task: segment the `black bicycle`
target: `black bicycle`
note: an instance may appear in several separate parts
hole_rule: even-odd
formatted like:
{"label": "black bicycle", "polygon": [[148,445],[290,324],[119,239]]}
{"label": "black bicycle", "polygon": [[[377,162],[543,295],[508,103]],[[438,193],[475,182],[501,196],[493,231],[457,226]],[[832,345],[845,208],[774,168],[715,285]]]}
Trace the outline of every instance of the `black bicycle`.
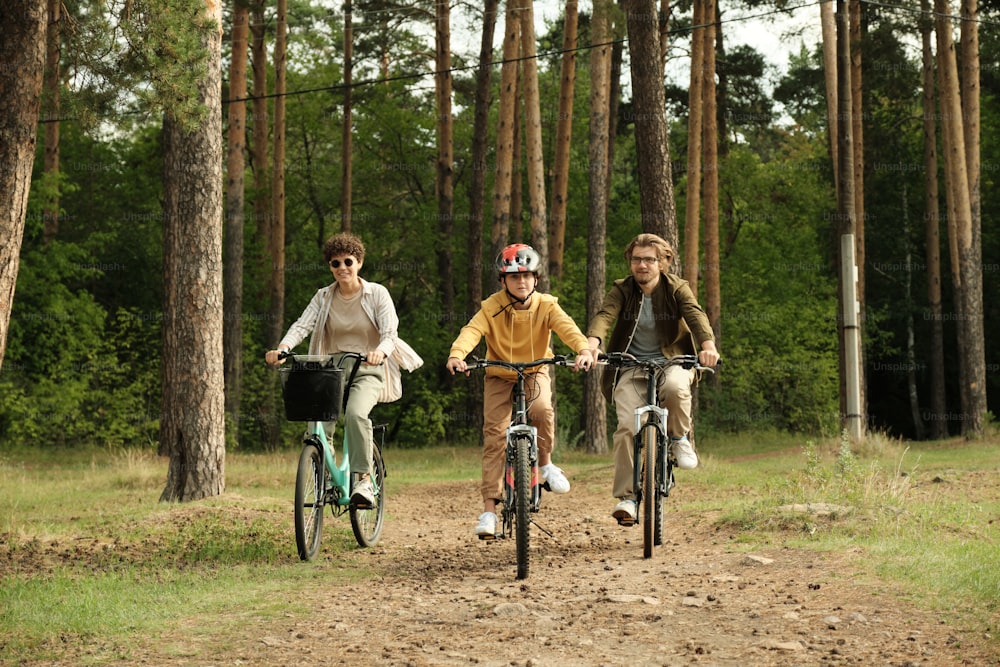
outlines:
{"label": "black bicycle", "polygon": [[498,535],[480,537],[486,539],[516,537],[517,579],[526,579],[529,573],[530,524],[535,523],[530,515],[539,511],[543,485],[539,471],[538,460],[537,428],[528,423],[527,409],[528,403],[525,390],[526,370],[544,365],[573,366],[573,361],[568,355],[558,355],[554,357],[525,362],[511,362],[473,358],[468,365],[468,370],[486,368],[490,366],[506,368],[518,374],[512,395],[512,417],[506,433],[506,448],[503,508],[501,514],[502,529]]}
{"label": "black bicycle", "polygon": [[646,374],[646,403],[635,410],[635,435],[633,439],[633,489],[636,496],[637,517],[635,521],[621,520],[622,525],[633,525],[641,520],[643,527],[644,558],[652,558],[654,545],[661,545],[663,538],[663,502],[675,485],[673,470],[676,464],[675,456],[668,445],[667,422],[668,410],[659,405],[658,392],[659,377],[668,367],[675,366],[702,371],[714,372],[714,368],[703,366],[695,355],[681,355],[667,359],[641,360],[624,351],[598,355],[598,360],[618,369],[641,368]]}
{"label": "black bicycle", "polygon": [[[359,545],[363,547],[373,546],[380,540],[384,520],[386,467],[382,455],[386,426],[382,424],[374,425],[373,459],[369,472],[375,499],[373,504],[359,505],[351,500],[353,486],[359,481],[349,468],[349,444],[345,430],[342,453],[338,464],[334,443],[327,436],[324,422],[336,422],[346,407],[352,381],[365,355],[354,353],[343,353],[339,355],[298,355],[282,352],[278,359],[288,359],[290,363],[281,369],[283,397],[287,420],[310,422],[298,463],[294,501],[294,520],[297,549],[301,560],[311,561],[318,553],[322,535],[324,506],[329,506],[334,517],[349,512],[353,532]],[[349,373],[341,364],[353,359]]]}

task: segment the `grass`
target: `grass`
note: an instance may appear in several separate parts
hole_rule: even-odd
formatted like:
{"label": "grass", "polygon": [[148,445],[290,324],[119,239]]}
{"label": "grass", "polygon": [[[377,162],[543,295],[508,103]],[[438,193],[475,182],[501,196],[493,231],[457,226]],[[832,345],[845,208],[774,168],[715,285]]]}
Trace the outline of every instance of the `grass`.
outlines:
{"label": "grass", "polygon": [[[288,542],[296,453],[230,454],[226,462],[227,492],[223,496],[183,505],[158,503],[167,463],[146,450],[73,449],[0,452],[0,665],[27,656],[56,656],[67,640],[92,646],[92,664],[129,660],[133,633],[153,637],[190,623],[193,617],[212,619],[215,630],[241,621],[233,609],[252,609],[256,618],[301,613],[287,593],[316,581],[329,588],[339,582],[372,576],[355,545],[348,521],[327,521],[323,549],[331,557],[314,567],[302,568]],[[829,551],[862,548],[868,574],[896,584],[922,606],[963,614],[957,622],[994,634],[1000,615],[1000,521],[1000,443],[995,439],[969,444],[959,441],[909,444],[874,435],[860,448],[841,440],[817,441],[775,433],[704,437],[698,444],[703,466],[684,480],[684,511],[705,513],[734,536],[732,548],[752,550],[771,545]],[[394,488],[445,481],[472,480],[479,476],[479,450],[475,447],[440,447],[431,449],[388,451],[389,474]],[[565,448],[557,459],[582,479],[609,480],[611,457]],[[829,512],[802,511],[823,506]]]}

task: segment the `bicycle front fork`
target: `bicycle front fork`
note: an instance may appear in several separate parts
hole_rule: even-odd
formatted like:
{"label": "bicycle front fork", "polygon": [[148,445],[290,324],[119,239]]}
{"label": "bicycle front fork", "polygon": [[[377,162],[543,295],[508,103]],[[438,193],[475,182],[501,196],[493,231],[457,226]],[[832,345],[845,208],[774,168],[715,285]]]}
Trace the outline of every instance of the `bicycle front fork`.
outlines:
{"label": "bicycle front fork", "polygon": [[529,457],[531,472],[531,502],[530,511],[537,512],[540,508],[542,482],[538,462],[537,427],[525,424],[517,424],[509,427],[507,433],[507,439],[505,465],[505,484],[507,498],[514,499],[516,459],[519,441],[527,441],[529,449]]}

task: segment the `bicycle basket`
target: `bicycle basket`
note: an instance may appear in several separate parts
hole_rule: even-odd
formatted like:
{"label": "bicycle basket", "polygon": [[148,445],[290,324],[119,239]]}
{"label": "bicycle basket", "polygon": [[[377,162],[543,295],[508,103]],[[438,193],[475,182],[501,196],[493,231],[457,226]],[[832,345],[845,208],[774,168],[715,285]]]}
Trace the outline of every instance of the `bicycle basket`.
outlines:
{"label": "bicycle basket", "polygon": [[282,384],[282,395],[284,403],[286,419],[290,421],[336,421],[339,417],[342,409],[345,378],[345,372],[341,368],[326,366],[320,361],[304,359],[300,356],[290,363],[288,367],[280,369]]}

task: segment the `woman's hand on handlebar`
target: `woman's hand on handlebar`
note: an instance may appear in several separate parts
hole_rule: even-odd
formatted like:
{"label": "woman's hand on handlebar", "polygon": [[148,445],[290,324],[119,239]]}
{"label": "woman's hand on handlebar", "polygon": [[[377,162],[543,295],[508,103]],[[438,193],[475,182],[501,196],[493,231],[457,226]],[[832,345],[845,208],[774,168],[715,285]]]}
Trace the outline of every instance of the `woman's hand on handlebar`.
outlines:
{"label": "woman's hand on handlebar", "polygon": [[281,355],[287,354],[288,350],[282,349],[268,350],[265,355],[265,360],[268,365],[273,366],[277,366],[284,363],[284,357]]}
{"label": "woman's hand on handlebar", "polygon": [[381,364],[385,361],[386,356],[384,352],[378,349],[367,351],[365,363],[372,366],[377,366]]}

